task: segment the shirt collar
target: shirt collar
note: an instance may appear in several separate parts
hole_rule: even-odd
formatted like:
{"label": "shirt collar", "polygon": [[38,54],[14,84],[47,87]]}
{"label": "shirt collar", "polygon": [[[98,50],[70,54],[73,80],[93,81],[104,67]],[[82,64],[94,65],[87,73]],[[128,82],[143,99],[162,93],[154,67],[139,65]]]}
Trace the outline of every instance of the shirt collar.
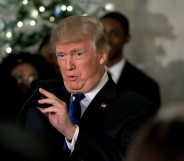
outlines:
{"label": "shirt collar", "polygon": [[114,80],[115,83],[117,83],[119,79],[121,73],[124,68],[125,64],[125,60],[123,57],[119,62],[108,68],[108,72],[109,71],[111,75],[113,80]]}

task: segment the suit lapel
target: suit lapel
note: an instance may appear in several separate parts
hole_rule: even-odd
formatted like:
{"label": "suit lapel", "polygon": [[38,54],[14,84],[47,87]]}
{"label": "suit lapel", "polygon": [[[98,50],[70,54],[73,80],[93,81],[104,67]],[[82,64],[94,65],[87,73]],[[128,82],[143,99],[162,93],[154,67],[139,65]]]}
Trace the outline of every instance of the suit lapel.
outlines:
{"label": "suit lapel", "polygon": [[[80,124],[82,126],[86,125],[87,124],[93,126],[95,125],[93,124],[100,126],[103,121],[107,111],[111,109],[113,107],[112,105],[114,102],[117,94],[116,89],[116,85],[112,80],[111,78],[110,78],[103,88],[100,91],[95,97],[89,105],[85,112],[84,113],[81,119]],[[110,91],[112,92],[109,92]]]}

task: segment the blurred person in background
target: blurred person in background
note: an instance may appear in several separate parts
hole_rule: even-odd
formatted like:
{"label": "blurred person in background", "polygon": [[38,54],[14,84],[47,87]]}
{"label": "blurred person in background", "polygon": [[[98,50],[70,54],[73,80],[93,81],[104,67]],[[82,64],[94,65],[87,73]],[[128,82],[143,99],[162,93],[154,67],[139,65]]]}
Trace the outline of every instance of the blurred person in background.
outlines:
{"label": "blurred person in background", "polygon": [[48,62],[46,63],[50,64],[50,68],[54,68],[53,69],[55,72],[56,79],[57,78],[61,79],[59,68],[57,61],[56,54],[55,56],[54,50],[51,43],[51,32],[49,33],[44,36],[38,49],[38,52],[37,53],[42,56],[43,56],[43,58]]}
{"label": "blurred person in background", "polygon": [[108,70],[111,74],[113,79],[118,86],[119,91],[128,90],[132,90],[146,97],[156,104],[159,109],[160,105],[160,88],[157,82],[150,77],[131,63],[129,62],[125,56],[124,51],[125,45],[129,42],[131,38],[130,31],[130,26],[129,21],[126,16],[119,12],[113,11],[115,12],[109,12],[100,17],[100,19],[104,27],[104,28],[109,45],[110,49],[108,57],[107,66]]}
{"label": "blurred person in background", "polygon": [[18,111],[19,111],[22,104],[27,98],[27,97],[32,91],[38,80],[52,79],[55,78],[54,73],[48,64],[43,58],[38,55],[33,55],[28,52],[20,52],[22,53],[7,55],[9,56],[5,57],[0,65],[0,76],[1,74],[0,82],[1,94],[0,92],[1,98],[0,96],[1,102],[1,108],[3,112],[1,113],[2,115],[1,119],[5,119],[12,120],[14,121],[17,116]]}
{"label": "blurred person in background", "polygon": [[132,146],[127,154],[125,161],[184,161],[184,104],[180,104],[178,105],[174,105],[167,107],[162,108],[158,114],[157,116],[150,121],[146,123],[138,133],[134,139],[132,145]]}
{"label": "blurred person in background", "polygon": [[8,161],[12,160],[25,161],[56,161],[55,155],[54,151],[51,150],[48,144],[44,144],[41,140],[27,131],[23,130],[18,126],[15,124],[8,122],[0,122],[0,141],[1,161]]}

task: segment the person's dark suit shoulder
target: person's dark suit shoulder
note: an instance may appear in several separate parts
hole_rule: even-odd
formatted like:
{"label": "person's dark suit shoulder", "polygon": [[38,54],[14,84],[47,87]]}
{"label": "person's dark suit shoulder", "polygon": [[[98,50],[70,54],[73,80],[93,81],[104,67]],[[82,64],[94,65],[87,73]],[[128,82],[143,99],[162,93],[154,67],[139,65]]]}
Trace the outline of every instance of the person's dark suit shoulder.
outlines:
{"label": "person's dark suit shoulder", "polygon": [[139,69],[132,64],[130,62],[126,61],[125,66],[121,74],[120,78],[118,82],[118,89],[122,91],[125,90],[131,90],[136,92],[144,96],[149,99],[159,107],[160,107],[161,102],[160,97],[160,89],[159,85],[156,81]]}
{"label": "person's dark suit shoulder", "polygon": [[106,121],[105,125],[108,125],[104,128],[106,128],[108,134],[112,139],[116,134],[119,141],[121,146],[120,148],[123,156],[126,156],[127,148],[128,150],[130,146],[131,148],[131,140],[135,137],[138,130],[139,129],[147,122],[153,117],[157,114],[158,110],[157,106],[151,101],[145,97],[133,91],[129,90],[126,90],[119,93],[114,103],[113,104],[113,108],[108,112]]}

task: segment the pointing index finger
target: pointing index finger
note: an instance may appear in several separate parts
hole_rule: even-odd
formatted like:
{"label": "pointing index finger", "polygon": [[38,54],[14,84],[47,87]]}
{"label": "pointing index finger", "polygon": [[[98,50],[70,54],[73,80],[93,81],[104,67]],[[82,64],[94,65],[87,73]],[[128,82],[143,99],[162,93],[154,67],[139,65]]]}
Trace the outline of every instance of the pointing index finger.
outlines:
{"label": "pointing index finger", "polygon": [[39,90],[40,93],[49,98],[51,98],[55,96],[50,92],[40,87]]}

